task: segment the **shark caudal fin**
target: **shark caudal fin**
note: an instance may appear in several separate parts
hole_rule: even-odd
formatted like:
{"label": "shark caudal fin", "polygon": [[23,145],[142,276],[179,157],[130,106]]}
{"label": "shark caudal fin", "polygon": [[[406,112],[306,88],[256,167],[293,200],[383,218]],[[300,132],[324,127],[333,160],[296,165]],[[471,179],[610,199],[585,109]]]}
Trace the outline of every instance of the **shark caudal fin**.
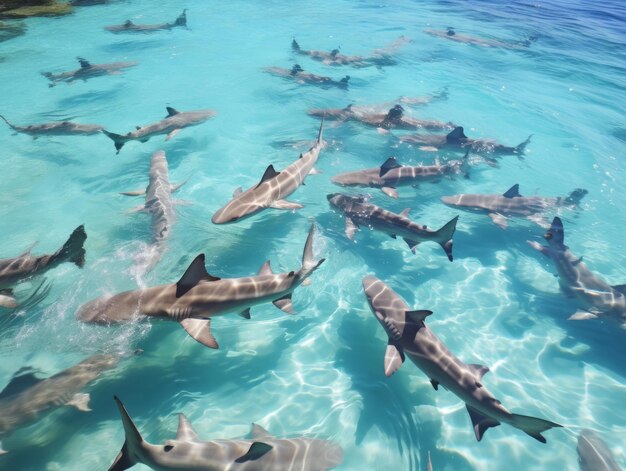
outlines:
{"label": "shark caudal fin", "polygon": [[113,396],[119,410],[123,424],[125,435],[125,442],[115,460],[108,471],[123,471],[133,466],[139,462],[137,458],[137,452],[144,440],[130,417],[123,404],[117,396]]}
{"label": "shark caudal fin", "polygon": [[55,262],[60,263],[68,261],[74,263],[80,268],[84,266],[86,252],[84,248],[84,243],[87,237],[83,224],[74,230],[61,249],[56,253],[54,255]]}
{"label": "shark caudal fin", "polygon": [[437,231],[436,230],[437,241],[441,246],[445,252],[449,260],[453,262],[452,246],[453,248],[453,241],[452,239],[455,232],[458,219],[459,216],[456,216],[450,221]]}
{"label": "shark caudal fin", "polygon": [[531,133],[525,141],[521,143],[514,148],[514,153],[517,154],[519,159],[523,159],[524,152],[526,147],[530,142],[533,135]]}
{"label": "shark caudal fin", "polygon": [[315,228],[315,224],[312,224],[305,243],[302,259],[302,267],[300,272],[302,277],[306,277],[318,268],[326,259],[315,260],[313,253],[313,243]]}
{"label": "shark caudal fin", "polygon": [[8,126],[15,130],[16,130],[16,127],[11,123],[2,115],[0,115],[0,118],[5,121]]}
{"label": "shark caudal fin", "polygon": [[580,188],[578,188],[573,191],[565,198],[565,202],[570,205],[579,206],[581,200],[588,194],[588,190]]}
{"label": "shark caudal fin", "polygon": [[127,139],[123,136],[119,134],[112,133],[108,131],[103,129],[102,132],[108,137],[114,141],[115,148],[116,150],[116,154],[120,154],[119,153],[121,149],[127,141]]}
{"label": "shark caudal fin", "polygon": [[543,432],[556,427],[562,427],[562,425],[546,420],[533,417],[516,414],[511,414],[512,420],[511,425],[523,431],[530,436],[543,443],[546,443],[546,439],[540,434]]}
{"label": "shark caudal fin", "polygon": [[323,114],[321,120],[321,121],[319,129],[318,134],[316,141],[316,143],[318,146],[322,146],[324,142],[323,139],[323,132],[324,120],[325,116]]}

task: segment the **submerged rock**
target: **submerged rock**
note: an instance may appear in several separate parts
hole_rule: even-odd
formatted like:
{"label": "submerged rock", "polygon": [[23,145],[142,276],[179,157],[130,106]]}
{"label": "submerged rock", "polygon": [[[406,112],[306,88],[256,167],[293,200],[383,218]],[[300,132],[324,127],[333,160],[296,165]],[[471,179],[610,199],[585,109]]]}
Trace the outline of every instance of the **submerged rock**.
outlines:
{"label": "submerged rock", "polygon": [[66,2],[61,2],[54,0],[4,0],[0,6],[0,18],[25,18],[35,16],[55,16],[67,14],[72,11],[72,6]]}

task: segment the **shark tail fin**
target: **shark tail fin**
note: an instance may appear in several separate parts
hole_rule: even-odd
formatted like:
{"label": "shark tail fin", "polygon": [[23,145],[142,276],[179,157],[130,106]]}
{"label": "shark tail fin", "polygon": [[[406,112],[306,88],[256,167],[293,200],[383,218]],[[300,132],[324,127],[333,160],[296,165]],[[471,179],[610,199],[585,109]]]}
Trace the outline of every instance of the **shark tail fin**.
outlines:
{"label": "shark tail fin", "polygon": [[108,137],[114,141],[115,148],[117,153],[118,155],[121,149],[127,141],[127,139],[123,136],[119,134],[112,133],[106,130],[101,131]]}
{"label": "shark tail fin", "polygon": [[122,420],[126,439],[122,448],[108,471],[123,471],[137,464],[139,460],[136,457],[137,448],[144,442],[143,438],[130,417],[123,404],[117,396],[114,396],[114,399],[117,404]]}
{"label": "shark tail fin", "polygon": [[568,195],[565,199],[566,202],[575,206],[579,206],[581,200],[588,194],[588,190],[580,188],[577,188]]}
{"label": "shark tail fin", "polygon": [[83,224],[75,229],[61,248],[54,256],[56,263],[62,263],[68,261],[74,263],[80,268],[84,266],[86,252],[84,248],[84,243],[87,237]]}
{"label": "shark tail fin", "polygon": [[531,133],[525,141],[516,146],[514,150],[516,155],[517,154],[519,159],[523,159],[524,152],[526,147],[530,142],[533,135]]}
{"label": "shark tail fin", "polygon": [[187,9],[184,9],[183,11],[176,19],[173,23],[173,26],[182,26],[186,27],[187,25],[187,18],[186,13]]}
{"label": "shark tail fin", "polygon": [[8,126],[15,130],[16,128],[13,124],[8,121],[3,115],[0,115],[0,118],[5,121]]}
{"label": "shark tail fin", "polygon": [[318,133],[317,139],[316,141],[317,145],[323,145],[323,135],[324,117],[326,116],[322,115],[320,126]]}
{"label": "shark tail fin", "polygon": [[550,421],[533,417],[516,414],[512,414],[512,418],[513,420],[512,425],[517,428],[523,431],[530,436],[543,443],[546,443],[546,439],[540,433],[555,427],[561,427],[563,426]]}
{"label": "shark tail fin", "polygon": [[470,177],[470,167],[471,169],[470,158],[471,146],[468,146],[468,151],[467,149],[466,153],[462,159],[461,158],[461,163],[459,169],[464,178],[469,179]]}
{"label": "shark tail fin", "polygon": [[302,260],[302,264],[301,273],[303,277],[308,275],[314,271],[323,263],[325,259],[315,260],[313,253],[313,242],[315,230],[315,226],[316,225],[312,224],[308,235],[306,241],[303,253]]}
{"label": "shark tail fin", "polygon": [[436,232],[437,238],[438,243],[441,245],[450,261],[453,261],[453,257],[452,250],[453,242],[452,238],[456,229],[456,225],[458,220],[458,216],[456,216]]}

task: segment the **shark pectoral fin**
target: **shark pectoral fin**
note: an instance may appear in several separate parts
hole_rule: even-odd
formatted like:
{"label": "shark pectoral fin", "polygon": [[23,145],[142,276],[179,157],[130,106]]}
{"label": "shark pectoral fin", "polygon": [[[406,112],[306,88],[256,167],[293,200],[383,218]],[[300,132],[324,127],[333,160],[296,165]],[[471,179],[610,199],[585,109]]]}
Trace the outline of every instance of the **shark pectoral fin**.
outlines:
{"label": "shark pectoral fin", "polygon": [[346,216],[345,221],[346,225],[345,226],[345,233],[348,239],[352,241],[354,240],[356,232],[358,231],[359,227],[351,218]]}
{"label": "shark pectoral fin", "polygon": [[243,463],[256,460],[260,458],[273,449],[273,447],[266,443],[258,441],[254,441],[247,452],[242,456],[236,459],[234,463]]}
{"label": "shark pectoral fin", "polygon": [[251,319],[250,308],[248,308],[243,311],[239,313],[239,316],[245,319]]}
{"label": "shark pectoral fin", "polygon": [[261,267],[259,270],[258,274],[259,276],[264,275],[272,275],[273,273],[271,269],[271,265],[269,260],[267,260]]}
{"label": "shark pectoral fin", "polygon": [[186,416],[180,412],[179,417],[179,423],[176,438],[176,440],[183,441],[194,441],[198,440],[198,435],[194,430]]}
{"label": "shark pectoral fin", "polygon": [[13,309],[17,307],[17,302],[15,298],[12,294],[8,293],[7,289],[6,291],[0,292],[0,307],[2,307],[8,309]]}
{"label": "shark pectoral fin", "polygon": [[291,293],[289,293],[281,298],[274,300],[273,303],[274,305],[283,311],[289,314],[293,314],[292,297]]}
{"label": "shark pectoral fin", "polygon": [[413,253],[415,254],[415,250],[417,246],[419,243],[418,241],[408,240],[410,239],[403,238],[403,239],[407,244]]}
{"label": "shark pectoral fin", "polygon": [[181,130],[182,129],[178,128],[170,132],[167,136],[165,140],[168,141],[175,137]]}
{"label": "shark pectoral fin", "polygon": [[433,146],[420,146],[419,149],[420,150],[428,152],[437,152],[438,150],[438,148]]}
{"label": "shark pectoral fin", "polygon": [[186,178],[185,180],[179,183],[174,185],[170,185],[170,190],[172,194],[178,190],[189,181],[189,178]]}
{"label": "shark pectoral fin", "polygon": [[484,375],[488,372],[490,371],[489,368],[483,365],[477,364],[468,364],[467,366],[472,373],[479,379],[477,380],[481,380]]}
{"label": "shark pectoral fin", "polygon": [[303,205],[285,200],[277,200],[270,204],[269,207],[276,209],[291,210],[300,209],[304,207]]}
{"label": "shark pectoral fin", "polygon": [[127,210],[126,209],[126,214],[133,214],[147,211],[145,205],[140,205],[136,206]]}
{"label": "shark pectoral fin", "polygon": [[390,338],[389,339],[385,352],[384,361],[384,373],[386,377],[392,376],[402,365],[405,359],[405,356],[401,347]]}
{"label": "shark pectoral fin", "polygon": [[252,426],[250,434],[253,439],[274,438],[267,430],[257,424],[253,423]]}
{"label": "shark pectoral fin", "polygon": [[568,318],[568,320],[586,320],[597,319],[598,315],[592,312],[583,310],[577,310],[573,315]]}
{"label": "shark pectoral fin", "polygon": [[507,218],[499,213],[491,212],[492,213],[488,213],[488,215],[491,219],[493,223],[500,227],[502,229],[506,229],[508,225]]}
{"label": "shark pectoral fin", "polygon": [[488,428],[499,426],[500,422],[484,415],[480,412],[472,407],[466,403],[466,407],[469,413],[473,426],[476,438],[479,442],[481,440],[484,433]]}
{"label": "shark pectoral fin", "polygon": [[434,389],[437,391],[440,383],[437,380],[431,379],[430,382]]}
{"label": "shark pectoral fin", "polygon": [[146,194],[146,189],[140,189],[142,190],[137,190],[125,192],[120,192],[121,195],[130,196],[141,196]]}
{"label": "shark pectoral fin", "polygon": [[0,441],[0,455],[3,455],[8,453],[7,451],[2,448],[2,444]]}
{"label": "shark pectoral fin", "polygon": [[426,318],[428,316],[432,314],[433,314],[433,312],[429,310],[415,310],[411,311],[406,311],[405,314],[406,318],[414,323],[419,324],[417,323],[423,322]]}
{"label": "shark pectoral fin", "polygon": [[314,167],[312,167],[308,174],[309,175],[318,175],[323,173],[321,171]]}
{"label": "shark pectoral fin", "polygon": [[546,247],[535,241],[527,241],[528,245],[541,253],[546,256],[549,256],[547,247]]}
{"label": "shark pectoral fin", "polygon": [[205,258],[204,254],[199,254],[192,262],[177,284],[176,295],[177,298],[183,295],[201,281],[217,281],[221,279],[213,276],[206,271],[205,264]]}
{"label": "shark pectoral fin", "polygon": [[188,318],[180,321],[181,325],[192,338],[198,342],[210,348],[218,349],[219,347],[217,342],[210,330],[210,319],[200,319]]}
{"label": "shark pectoral fin", "polygon": [[85,393],[77,393],[65,404],[74,407],[80,411],[87,412],[92,411],[89,407],[90,394]]}
{"label": "shark pectoral fin", "polygon": [[[622,284],[624,285],[613,285],[612,288],[620,293],[624,295],[626,295],[626,285]],[[582,261],[582,256],[581,259]]]}
{"label": "shark pectoral fin", "polygon": [[243,192],[242,187],[237,187],[233,192],[232,196],[235,198],[242,194]]}
{"label": "shark pectoral fin", "polygon": [[383,186],[381,189],[381,191],[391,198],[398,199],[398,193],[396,189],[395,188]]}

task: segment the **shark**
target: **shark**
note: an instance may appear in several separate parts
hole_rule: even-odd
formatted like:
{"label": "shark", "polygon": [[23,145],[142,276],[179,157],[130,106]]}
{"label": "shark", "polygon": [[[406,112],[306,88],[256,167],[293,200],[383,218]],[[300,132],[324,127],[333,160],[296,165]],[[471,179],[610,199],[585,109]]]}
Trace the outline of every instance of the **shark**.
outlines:
{"label": "shark", "polygon": [[578,435],[577,448],[578,458],[581,471],[621,471],[622,469],[616,461],[611,451],[598,435],[591,430],[585,429]]}
{"label": "shark", "polygon": [[343,79],[335,80],[326,76],[322,76],[307,72],[305,72],[299,64],[296,64],[290,69],[278,67],[267,67],[263,69],[266,73],[287,79],[296,81],[297,83],[304,84],[318,85],[324,88],[329,88],[333,87],[343,89],[347,89],[349,83],[350,77],[348,74]]}
{"label": "shark", "polygon": [[150,267],[154,266],[159,259],[165,249],[165,244],[170,235],[176,218],[176,214],[174,208],[175,202],[172,197],[172,193],[178,190],[185,182],[175,185],[170,184],[167,160],[164,151],[157,151],[152,155],[150,167],[148,186],[142,190],[123,192],[122,194],[128,196],[138,196],[145,195],[145,204],[135,208],[135,211],[147,212],[151,215],[152,235],[152,242],[156,249],[156,257],[150,261]]}
{"label": "shark", "polygon": [[209,348],[218,349],[218,344],[210,329],[212,317],[235,312],[248,320],[250,317],[250,308],[261,303],[272,302],[276,307],[289,314],[293,312],[292,301],[292,293],[299,286],[323,263],[324,259],[315,260],[313,254],[314,225],[312,225],[305,243],[302,259],[302,265],[299,270],[276,274],[272,272],[269,260],[264,263],[256,276],[224,279],[211,275],[206,271],[204,253],[197,256],[177,283],[124,292],[113,296],[100,297],[80,307],[76,317],[83,322],[109,325],[132,320],[136,316],[165,319],[178,322],[193,339]]}
{"label": "shark", "polygon": [[506,41],[480,38],[463,34],[459,34],[452,28],[447,28],[447,30],[434,30],[430,29],[424,30],[425,33],[435,37],[443,38],[457,42],[484,47],[492,47],[510,49],[520,49],[529,47],[536,38],[532,36],[527,39],[519,41]]}
{"label": "shark", "polygon": [[130,20],[127,21],[120,25],[105,26],[104,29],[113,33],[149,33],[164,30],[170,30],[176,27],[182,27],[187,28],[187,17],[186,15],[187,9],[184,9],[182,13],[171,23],[149,24],[136,24]]}
{"label": "shark", "polygon": [[377,66],[379,67],[393,65],[397,63],[391,56],[398,48],[411,41],[407,38],[402,36],[386,48],[375,50],[371,56],[348,56],[340,53],[339,49],[334,49],[329,52],[316,50],[310,50],[302,49],[294,37],[292,41],[291,46],[293,52],[297,54],[307,56],[314,60],[322,62],[326,65],[337,66],[348,65],[356,68],[360,68],[372,66]]}
{"label": "shark", "polygon": [[[88,412],[89,408],[90,395],[81,391],[105,372],[116,367],[119,359],[115,356],[106,354],[99,354],[90,357],[71,367],[45,379],[38,379],[31,369],[21,370],[16,375],[0,394],[0,438],[6,437],[16,430],[37,421],[44,415],[62,406],[72,406],[81,411]],[[0,454],[8,453],[0,445]]]}
{"label": "shark", "polygon": [[380,189],[383,193],[393,198],[398,198],[397,188],[401,186],[416,186],[421,183],[428,182],[436,182],[445,177],[451,178],[455,175],[461,174],[469,179],[469,149],[462,160],[452,160],[443,164],[436,162],[432,165],[406,166],[400,165],[395,157],[390,157],[379,167],[366,169],[343,173],[335,176],[331,179],[332,183],[342,186],[371,187]]}
{"label": "shark", "polygon": [[290,210],[301,209],[303,205],[289,201],[285,199],[304,183],[305,178],[310,174],[318,173],[314,167],[324,144],[323,139],[323,120],[321,121],[316,142],[307,152],[300,154],[299,158],[280,172],[277,172],[271,163],[266,169],[259,183],[244,191],[239,187],[233,192],[233,198],[213,215],[212,220],[214,224],[232,223],[253,215],[268,208]]}
{"label": "shark", "polygon": [[[17,257],[6,259],[0,259],[0,306],[8,308],[17,308],[17,302],[13,293],[13,287],[19,283],[34,276],[41,275],[63,263],[70,262],[82,269],[85,261],[85,254],[84,243],[87,237],[84,226],[82,225],[75,229],[61,248],[54,253],[35,256],[31,254],[32,247]],[[38,289],[44,289],[44,293],[40,292],[37,294],[47,294],[45,287],[40,285]]]}
{"label": "shark", "polygon": [[122,135],[103,130],[104,134],[114,141],[116,151],[117,155],[127,142],[135,140],[144,143],[154,136],[161,135],[167,135],[166,141],[171,139],[177,135],[183,128],[199,125],[216,115],[215,111],[208,109],[182,112],[170,107],[166,107],[167,113],[165,118],[155,123],[143,126],[137,126],[135,131]]}
{"label": "shark", "polygon": [[251,439],[227,439],[201,440],[186,416],[182,413],[178,415],[178,430],[175,438],[167,441],[162,445],[155,445],[145,441],[120,399],[116,395],[114,398],[120,413],[125,434],[125,443],[108,471],[123,471],[141,463],[153,469],[163,471],[185,470],[206,471],[325,471],[338,466],[343,461],[343,451],[339,446],[328,440],[305,438],[277,438],[258,424],[252,424]]}
{"label": "shark", "polygon": [[456,357],[425,324],[425,319],[433,313],[428,310],[411,310],[404,300],[385,283],[376,277],[370,275],[363,278],[362,283],[368,303],[372,312],[389,337],[384,357],[384,375],[390,377],[401,367],[407,356],[416,366],[426,374],[435,390],[441,386],[454,394],[465,403],[471,419],[476,438],[479,442],[487,429],[506,423],[524,432],[542,443],[547,443],[542,433],[552,428],[562,426],[556,423],[543,419],[511,413],[502,404],[483,384],[483,377],[490,370],[486,366],[475,364],[466,364]]}
{"label": "shark", "polygon": [[502,195],[494,194],[461,194],[441,197],[442,202],[452,207],[466,210],[486,213],[496,225],[503,229],[507,229],[509,216],[522,217],[534,222],[542,227],[550,227],[544,217],[547,212],[556,209],[578,209],[582,199],[589,191],[578,188],[565,197],[541,197],[537,196],[527,197],[522,196],[519,191],[519,184],[515,184]]}
{"label": "shark", "polygon": [[41,136],[61,136],[90,135],[102,133],[103,127],[99,125],[83,124],[75,123],[70,121],[54,122],[22,126],[15,125],[10,122],[4,116],[0,115],[0,118],[4,120],[7,124],[12,129],[17,133],[21,133],[29,135],[36,139]]}
{"label": "shark", "polygon": [[526,146],[530,143],[531,135],[523,142],[518,145],[513,147],[504,145],[490,139],[475,139],[469,138],[465,135],[463,126],[456,127],[446,135],[434,134],[417,134],[400,137],[400,141],[408,143],[421,145],[420,149],[428,151],[434,151],[445,148],[464,150],[469,147],[473,153],[482,154],[493,154],[498,156],[507,155],[516,155],[522,160]]}
{"label": "shark", "polygon": [[68,83],[72,83],[79,80],[86,81],[92,78],[107,75],[118,75],[124,70],[138,65],[138,62],[119,62],[100,64],[94,64],[83,58],[77,57],[81,68],[74,70],[57,74],[49,72],[42,73],[50,82],[49,87],[53,87],[58,83],[63,82]]}
{"label": "shark", "polygon": [[327,195],[327,199],[332,206],[342,211],[345,215],[346,225],[345,232],[348,239],[353,240],[361,224],[389,235],[395,239],[399,236],[405,241],[413,253],[418,245],[423,242],[436,242],[442,247],[449,260],[453,261],[452,247],[453,243],[453,237],[459,216],[455,217],[438,230],[433,231],[426,226],[411,221],[408,217],[410,209],[406,209],[399,214],[393,213],[370,203],[362,196],[351,196],[338,193]]}
{"label": "shark", "polygon": [[607,319],[617,322],[622,328],[626,328],[626,284],[611,286],[591,272],[582,260],[571,252],[564,242],[565,237],[563,223],[559,217],[554,217],[551,226],[544,236],[548,243],[547,247],[535,241],[527,241],[530,246],[541,253],[552,261],[558,273],[560,288],[566,296],[577,299],[584,307],[576,311],[569,319],[574,320]]}

